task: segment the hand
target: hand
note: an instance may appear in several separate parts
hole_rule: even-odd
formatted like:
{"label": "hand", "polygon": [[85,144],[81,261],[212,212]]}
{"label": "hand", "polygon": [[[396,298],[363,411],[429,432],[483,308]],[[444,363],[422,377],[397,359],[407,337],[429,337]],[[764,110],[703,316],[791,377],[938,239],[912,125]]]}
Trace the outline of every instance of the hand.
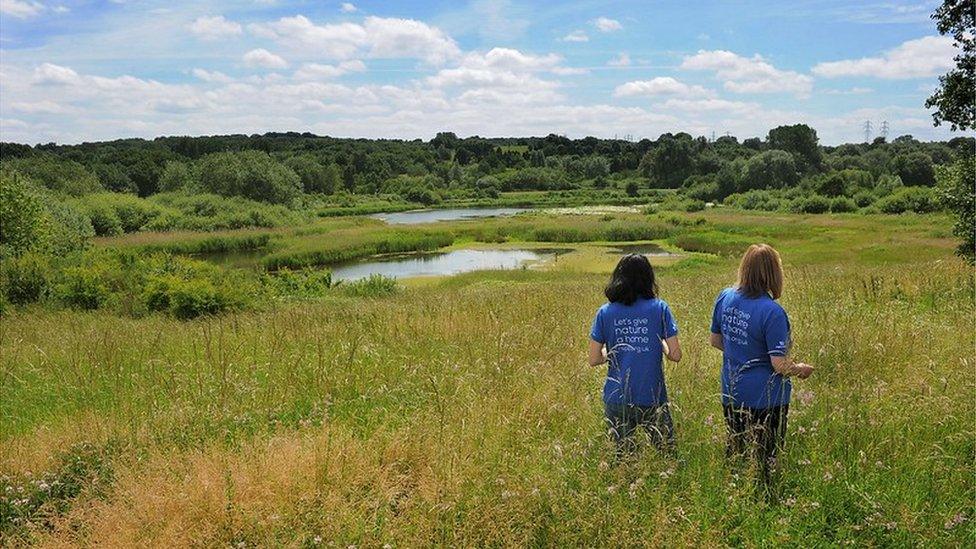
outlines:
{"label": "hand", "polygon": [[806,379],[814,372],[814,367],[811,365],[803,363],[797,363],[794,365],[795,375],[800,379]]}

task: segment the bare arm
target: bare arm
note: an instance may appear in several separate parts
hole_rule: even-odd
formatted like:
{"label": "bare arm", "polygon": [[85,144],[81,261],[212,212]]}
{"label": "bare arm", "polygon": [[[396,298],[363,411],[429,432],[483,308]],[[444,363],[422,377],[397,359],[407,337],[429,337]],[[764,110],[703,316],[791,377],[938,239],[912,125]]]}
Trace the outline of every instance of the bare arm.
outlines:
{"label": "bare arm", "polygon": [[724,352],[724,343],[722,334],[712,333],[710,335],[709,342],[711,346],[719,350]]}
{"label": "bare arm", "polygon": [[795,375],[801,379],[805,379],[811,375],[813,371],[813,367],[807,364],[801,363],[795,363],[789,355],[785,356],[770,356],[772,366],[775,372],[785,377],[787,377]]}
{"label": "bare arm", "polygon": [[591,339],[589,343],[588,356],[588,361],[591,366],[596,366],[605,363],[607,359],[604,344]]}
{"label": "bare arm", "polygon": [[663,340],[664,353],[667,359],[673,362],[680,362],[682,357],[682,353],[679,340],[677,336],[674,336]]}

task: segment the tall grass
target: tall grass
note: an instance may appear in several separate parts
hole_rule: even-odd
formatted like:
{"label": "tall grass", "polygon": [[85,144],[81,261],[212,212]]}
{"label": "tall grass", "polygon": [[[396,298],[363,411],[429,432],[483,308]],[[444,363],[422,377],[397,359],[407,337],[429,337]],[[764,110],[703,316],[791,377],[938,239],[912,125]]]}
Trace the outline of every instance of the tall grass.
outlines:
{"label": "tall grass", "polygon": [[846,249],[843,262],[815,252],[822,243],[805,237],[777,240],[789,268],[784,304],[792,319],[796,357],[817,365],[815,376],[796,384],[778,497],[768,501],[754,492],[748,473],[734,474],[723,460],[724,436],[718,397],[720,356],[706,344],[713,295],[734,278],[734,260],[714,258],[697,270],[663,269],[659,283],[680,324],[685,361],[665,369],[677,433],[678,459],[665,458],[649,448],[635,462],[613,467],[601,417],[600,388],[606,371],[584,366],[587,327],[601,300],[602,274],[511,272],[502,277],[472,274],[449,282],[403,289],[392,296],[365,300],[342,296],[187,322],[158,317],[134,319],[99,313],[16,310],[4,317],[0,351],[0,483],[24,487],[44,471],[63,471],[62,449],[80,441],[104,450],[110,471],[53,508],[26,513],[24,522],[0,524],[5,541],[93,545],[197,545],[518,546],[751,545],[971,546],[976,538],[973,522],[974,382],[972,271],[951,256],[951,243],[927,238],[924,227],[891,231],[891,240],[878,245],[889,263],[878,266],[870,254]]}

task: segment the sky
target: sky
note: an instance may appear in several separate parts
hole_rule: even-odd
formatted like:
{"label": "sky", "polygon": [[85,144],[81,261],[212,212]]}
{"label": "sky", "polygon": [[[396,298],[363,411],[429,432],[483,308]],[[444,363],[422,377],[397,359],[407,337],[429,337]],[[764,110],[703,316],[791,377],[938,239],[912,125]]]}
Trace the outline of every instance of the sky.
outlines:
{"label": "sky", "polygon": [[889,139],[906,133],[927,141],[955,137],[946,126],[936,128],[924,103],[957,53],[950,38],[940,36],[929,16],[939,3],[924,0],[764,2],[745,0],[719,2],[621,1],[416,0],[407,2],[246,0],[203,2],[140,0],[83,1],[57,0],[0,0],[0,141],[72,143],[130,137],[298,131],[341,137],[428,139],[440,131],[489,137],[560,135],[655,139],[662,133],[684,131],[696,136],[764,137],[771,127],[804,122],[816,129],[823,145],[864,141],[867,121],[875,138],[887,121]]}

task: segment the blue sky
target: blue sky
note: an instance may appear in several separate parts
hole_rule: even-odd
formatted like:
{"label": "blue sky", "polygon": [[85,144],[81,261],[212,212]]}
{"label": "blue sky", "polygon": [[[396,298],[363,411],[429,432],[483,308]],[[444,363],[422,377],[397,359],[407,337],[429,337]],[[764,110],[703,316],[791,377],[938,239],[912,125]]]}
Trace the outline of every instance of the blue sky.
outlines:
{"label": "blue sky", "polygon": [[955,55],[950,40],[938,35],[929,16],[938,2],[757,2],[521,2],[514,0],[367,2],[241,0],[228,2],[0,0],[0,138],[6,141],[67,143],[124,137],[306,131],[335,136],[429,138],[439,131],[486,136],[547,135],[654,138],[665,132],[685,131],[697,135],[763,136],[775,125],[803,122],[816,128],[824,144],[863,141],[863,121],[888,122],[891,137],[908,133],[925,140],[953,137],[947,128],[934,128],[923,104]]}

